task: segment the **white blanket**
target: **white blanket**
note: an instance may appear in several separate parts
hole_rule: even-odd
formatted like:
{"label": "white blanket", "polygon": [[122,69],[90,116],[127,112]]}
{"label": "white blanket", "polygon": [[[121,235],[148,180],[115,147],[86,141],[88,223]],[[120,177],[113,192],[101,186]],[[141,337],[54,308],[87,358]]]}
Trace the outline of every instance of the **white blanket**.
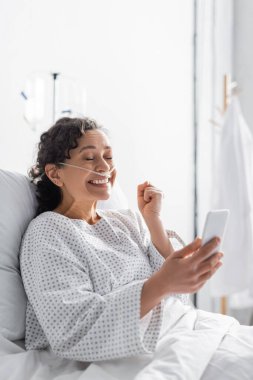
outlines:
{"label": "white blanket", "polygon": [[184,305],[177,298],[172,298],[165,303],[168,312],[163,322],[158,343],[154,354],[142,355],[138,357],[96,362],[91,364],[56,357],[50,350],[39,351],[35,350],[27,351],[4,338],[0,337],[0,379],[9,380],[18,380],[22,379],[29,380],[49,380],[53,379],[62,380],[162,380],[168,379],[215,380],[233,379],[248,380],[253,379],[253,326],[241,326],[238,321],[232,317],[208,312]]}

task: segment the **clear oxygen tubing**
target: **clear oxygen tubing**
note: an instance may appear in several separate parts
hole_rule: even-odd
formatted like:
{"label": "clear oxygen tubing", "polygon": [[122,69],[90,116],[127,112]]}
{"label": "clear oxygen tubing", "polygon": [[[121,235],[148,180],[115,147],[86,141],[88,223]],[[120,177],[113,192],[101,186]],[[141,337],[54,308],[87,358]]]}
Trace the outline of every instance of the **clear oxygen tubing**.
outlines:
{"label": "clear oxygen tubing", "polygon": [[111,177],[111,173],[115,170],[115,166],[112,167],[109,171],[102,173],[96,172],[92,170],[78,166],[77,165],[69,164],[61,162],[57,163],[59,164],[72,167],[77,168],[82,170],[86,170],[100,176],[109,178]]}

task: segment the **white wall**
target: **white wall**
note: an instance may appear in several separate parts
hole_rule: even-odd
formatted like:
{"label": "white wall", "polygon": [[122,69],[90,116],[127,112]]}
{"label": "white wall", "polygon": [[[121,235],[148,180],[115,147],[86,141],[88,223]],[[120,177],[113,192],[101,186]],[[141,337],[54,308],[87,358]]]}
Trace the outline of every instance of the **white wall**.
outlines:
{"label": "white wall", "polygon": [[2,90],[0,94],[1,114],[0,143],[0,167],[25,173],[35,158],[35,145],[42,130],[33,133],[23,118],[23,100],[20,93],[28,76],[34,71],[49,72],[55,71],[78,78],[87,91],[87,114],[104,124],[111,132],[115,149],[119,181],[127,196],[131,207],[136,208],[136,186],[147,179],[165,192],[163,217],[167,227],[176,229],[187,242],[192,239],[193,198],[192,137],[192,1],[142,0],[119,1],[115,0],[42,0],[11,0],[0,4],[0,32],[3,37],[0,42],[1,60],[0,80]]}

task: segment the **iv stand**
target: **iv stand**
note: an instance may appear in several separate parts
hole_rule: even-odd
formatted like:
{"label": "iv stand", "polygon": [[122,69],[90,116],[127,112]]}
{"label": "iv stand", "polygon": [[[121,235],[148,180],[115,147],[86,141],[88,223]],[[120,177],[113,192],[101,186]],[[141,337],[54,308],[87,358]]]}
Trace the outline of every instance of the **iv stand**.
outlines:
{"label": "iv stand", "polygon": [[[197,115],[198,111],[197,106],[197,0],[194,0],[194,42],[193,65],[193,122],[193,135],[194,139],[193,143],[194,149],[194,180],[194,211],[193,218],[194,238],[198,235],[198,195],[197,180],[198,148],[198,120]],[[193,303],[196,309],[197,308],[198,296],[197,292],[193,294]]]}
{"label": "iv stand", "polygon": [[52,118],[53,124],[54,124],[56,120],[55,121],[56,111],[56,81],[58,77],[60,74],[61,73],[57,73],[53,72],[55,73],[51,73],[53,80],[53,97],[52,114]]}

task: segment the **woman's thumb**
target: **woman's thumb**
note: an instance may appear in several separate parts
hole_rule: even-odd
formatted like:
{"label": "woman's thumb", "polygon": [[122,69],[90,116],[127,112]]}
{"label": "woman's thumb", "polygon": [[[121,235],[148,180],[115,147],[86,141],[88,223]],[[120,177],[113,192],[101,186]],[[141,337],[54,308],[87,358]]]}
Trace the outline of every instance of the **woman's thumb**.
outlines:
{"label": "woman's thumb", "polygon": [[137,188],[137,195],[139,196],[143,196],[145,188],[146,188],[148,183],[150,182],[146,181],[143,183],[138,185]]}

